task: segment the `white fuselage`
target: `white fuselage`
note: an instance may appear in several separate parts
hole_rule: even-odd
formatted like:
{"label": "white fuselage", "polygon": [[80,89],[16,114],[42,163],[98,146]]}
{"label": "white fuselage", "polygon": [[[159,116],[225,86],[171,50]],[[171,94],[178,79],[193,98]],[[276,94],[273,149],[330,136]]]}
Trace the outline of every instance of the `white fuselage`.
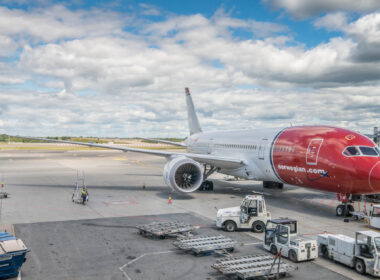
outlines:
{"label": "white fuselage", "polygon": [[204,133],[200,133],[192,135],[186,140],[187,150],[190,153],[205,154],[228,157],[241,158],[248,162],[247,166],[235,169],[222,169],[218,172],[225,174],[247,179],[266,181],[271,181],[280,182],[275,174],[271,164],[271,146],[276,136],[283,129],[274,128],[269,129],[264,129],[229,131]]}

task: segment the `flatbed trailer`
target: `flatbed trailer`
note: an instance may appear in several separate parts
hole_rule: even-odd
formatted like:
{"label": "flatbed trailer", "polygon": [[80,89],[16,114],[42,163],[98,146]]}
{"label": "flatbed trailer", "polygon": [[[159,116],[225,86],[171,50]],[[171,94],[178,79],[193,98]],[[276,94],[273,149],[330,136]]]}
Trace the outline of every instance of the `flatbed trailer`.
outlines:
{"label": "flatbed trailer", "polygon": [[254,279],[270,279],[279,276],[283,277],[287,276],[290,271],[298,270],[296,266],[288,264],[280,259],[275,264],[275,259],[273,256],[266,254],[258,254],[256,255],[252,255],[232,257],[228,257],[217,261],[212,267],[220,272],[224,275],[230,277],[235,276],[239,279],[245,279],[243,280]]}
{"label": "flatbed trailer", "polygon": [[167,237],[177,237],[183,235],[190,235],[192,231],[200,227],[187,224],[181,222],[175,221],[170,222],[156,222],[148,224],[138,225],[136,227],[141,235],[148,237],[159,239],[164,239]]}
{"label": "flatbed trailer", "polygon": [[236,242],[230,238],[222,235],[211,236],[205,235],[200,236],[180,237],[172,244],[176,247],[185,251],[191,251],[194,255],[215,253],[219,253],[223,254],[233,251],[236,244]]}

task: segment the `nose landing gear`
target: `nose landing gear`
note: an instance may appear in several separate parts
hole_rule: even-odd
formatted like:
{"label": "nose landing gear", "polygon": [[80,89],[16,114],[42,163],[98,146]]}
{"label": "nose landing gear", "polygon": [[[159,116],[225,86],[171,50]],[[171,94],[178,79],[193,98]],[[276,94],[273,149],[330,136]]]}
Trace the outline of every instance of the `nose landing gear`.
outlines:
{"label": "nose landing gear", "polygon": [[346,204],[341,204],[336,207],[336,215],[338,216],[349,217],[353,215],[350,213],[354,211],[354,207],[350,204],[348,203],[344,203]]}
{"label": "nose landing gear", "polygon": [[336,208],[336,215],[338,216],[349,217],[353,215],[350,213],[354,211],[354,208],[352,204],[353,198],[351,194],[338,193],[337,195],[337,199],[343,204],[338,205]]}

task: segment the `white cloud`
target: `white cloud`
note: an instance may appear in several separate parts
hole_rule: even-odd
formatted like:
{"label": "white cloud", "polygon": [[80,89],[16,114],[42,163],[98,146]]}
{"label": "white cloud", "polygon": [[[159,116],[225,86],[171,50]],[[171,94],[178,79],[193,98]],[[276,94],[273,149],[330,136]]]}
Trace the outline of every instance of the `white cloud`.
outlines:
{"label": "white cloud", "polygon": [[31,37],[32,41],[40,41],[49,42],[63,39],[78,38],[86,36],[98,36],[104,34],[116,34],[121,32],[122,25],[130,19],[127,17],[122,18],[113,12],[106,12],[96,9],[89,11],[71,11],[63,6],[52,6],[46,9],[36,9],[32,11],[27,11],[16,9],[9,9],[5,7],[0,7],[0,34],[4,35],[13,36],[17,38],[24,37]]}
{"label": "white cloud", "polygon": [[314,25],[318,28],[326,28],[327,30],[334,31],[341,30],[346,27],[347,23],[347,19],[345,14],[341,12],[336,12],[338,13],[328,14],[315,20]]}
{"label": "white cloud", "polygon": [[[9,10],[8,18],[15,19],[15,26],[9,30],[0,22],[0,35],[14,42],[23,42],[19,61],[0,63],[0,82],[9,86],[0,90],[0,104],[8,104],[4,130],[14,134],[45,135],[73,134],[77,135],[144,136],[186,136],[187,132],[183,87],[188,86],[192,89],[194,99],[204,130],[275,126],[322,123],[346,126],[356,129],[373,125],[380,114],[377,105],[380,101],[375,97],[380,81],[380,64],[377,60],[369,62],[363,58],[362,46],[371,47],[375,55],[380,53],[375,47],[379,37],[378,28],[379,15],[375,13],[364,16],[348,24],[342,14],[327,15],[316,21],[316,25],[326,28],[338,27],[345,35],[308,49],[294,41],[289,45],[292,38],[281,34],[287,31],[287,27],[266,22],[236,19],[220,10],[211,19],[201,15],[177,16],[172,15],[166,20],[149,23],[141,27],[141,33],[132,34],[122,30],[125,23],[118,15],[98,10],[73,12],[61,7],[54,6],[29,12],[18,10]],[[253,37],[245,39],[234,36],[234,31],[240,29],[251,31]],[[14,88],[10,85],[25,82],[33,84],[30,88]],[[47,35],[44,25],[52,24],[52,32]],[[364,111],[371,99],[373,104]],[[352,104],[362,104],[353,108]]]}

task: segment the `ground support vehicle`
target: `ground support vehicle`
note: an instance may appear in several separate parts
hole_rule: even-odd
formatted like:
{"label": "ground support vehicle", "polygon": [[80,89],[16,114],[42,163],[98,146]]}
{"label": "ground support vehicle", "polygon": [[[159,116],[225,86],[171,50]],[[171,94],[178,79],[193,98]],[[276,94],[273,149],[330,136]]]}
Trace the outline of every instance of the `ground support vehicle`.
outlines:
{"label": "ground support vehicle", "polygon": [[278,259],[279,264],[274,262],[277,260],[271,256],[267,254],[256,254],[258,255],[253,255],[233,257],[229,257],[218,260],[212,267],[227,276],[235,276],[240,279],[263,279],[273,278],[277,276],[286,276],[288,273],[297,269],[297,267],[293,265],[288,264],[284,262],[280,259]]}
{"label": "ground support vehicle", "polygon": [[222,235],[212,236],[205,235],[201,236],[178,237],[177,241],[173,242],[173,245],[180,249],[193,252],[194,255],[216,253],[222,253],[232,252],[236,243],[237,242],[228,237]]}
{"label": "ground support vehicle", "polygon": [[303,261],[315,259],[318,257],[318,250],[317,241],[309,238],[298,235],[298,230],[297,221],[292,219],[284,218],[269,220],[268,221],[265,229],[264,248],[269,251],[273,254],[277,254],[278,251],[282,250],[282,256],[287,257],[292,261],[295,262]]}
{"label": "ground support vehicle", "polygon": [[181,235],[189,235],[194,230],[199,227],[194,226],[190,224],[186,224],[182,222],[174,221],[170,222],[156,222],[148,224],[138,225],[136,227],[141,235],[148,237],[163,239],[167,237],[177,237]]}
{"label": "ground support vehicle", "polygon": [[266,224],[267,220],[271,218],[270,212],[267,211],[265,201],[262,195],[247,195],[244,199],[240,207],[233,207],[229,208],[219,209],[217,213],[216,226],[230,232],[234,231],[238,229],[250,229],[255,232],[263,232]]}
{"label": "ground support vehicle", "polygon": [[318,242],[321,254],[325,257],[346,265],[355,269],[358,273],[362,274],[366,273],[373,276],[380,277],[380,233],[372,231],[360,231],[356,233],[354,238],[339,234],[322,234],[318,235]]}
{"label": "ground support vehicle", "polygon": [[356,220],[365,220],[370,226],[371,227],[376,229],[380,229],[380,204],[372,204],[368,211],[354,211],[349,213],[353,216],[353,218]]}
{"label": "ground support vehicle", "polygon": [[26,260],[26,255],[28,251],[29,251],[25,245],[21,240],[10,234],[6,232],[0,232],[0,278],[2,279],[4,278],[17,277],[20,269],[22,265]]}
{"label": "ground support vehicle", "polygon": [[88,192],[87,194],[85,198],[86,199],[83,199],[81,189],[85,188],[87,189],[85,182],[85,174],[83,171],[81,175],[77,169],[76,186],[72,195],[72,202],[80,204],[84,204],[88,202],[89,198]]}

